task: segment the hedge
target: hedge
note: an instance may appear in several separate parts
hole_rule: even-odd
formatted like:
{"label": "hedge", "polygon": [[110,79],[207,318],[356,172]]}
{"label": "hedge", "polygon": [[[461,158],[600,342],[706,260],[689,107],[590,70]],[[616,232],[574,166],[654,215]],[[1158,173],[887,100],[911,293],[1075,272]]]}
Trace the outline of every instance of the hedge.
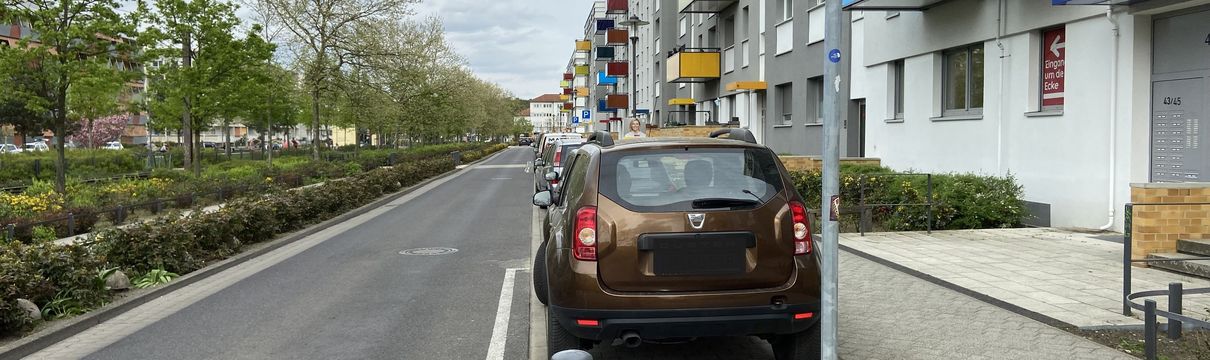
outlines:
{"label": "hedge", "polygon": [[[1027,213],[1022,200],[1023,190],[1011,175],[1002,177],[970,174],[932,174],[933,229],[941,230],[1020,227]],[[898,173],[884,167],[864,165],[846,165],[841,167],[841,209],[858,209],[863,187],[865,187],[865,204],[922,204],[928,202],[926,174]],[[888,206],[871,209],[874,231],[919,231],[928,228],[928,208],[924,206]],[[790,172],[795,186],[810,208],[819,209],[821,205],[821,173],[817,171]],[[860,213],[842,214],[845,231],[856,231]]]}
{"label": "hedge", "polygon": [[[129,227],[103,230],[83,245],[23,244],[15,241],[0,247],[0,336],[18,333],[28,329],[33,322],[16,305],[16,299],[24,298],[44,307],[70,303],[73,309],[91,309],[110,300],[110,293],[104,290],[103,271],[116,267],[128,274],[140,275],[158,268],[183,275],[240,252],[244,246],[271,240],[277,234],[294,231],[330,218],[371,202],[375,199],[454,169],[452,161],[443,155],[411,160],[391,168],[377,168],[343,179],[329,181],[319,186],[289,190],[279,190],[258,196],[248,196],[229,201],[219,211],[208,213],[198,212],[188,216],[174,214]],[[507,145],[495,145],[465,152],[464,161],[473,161],[503,149]]]}

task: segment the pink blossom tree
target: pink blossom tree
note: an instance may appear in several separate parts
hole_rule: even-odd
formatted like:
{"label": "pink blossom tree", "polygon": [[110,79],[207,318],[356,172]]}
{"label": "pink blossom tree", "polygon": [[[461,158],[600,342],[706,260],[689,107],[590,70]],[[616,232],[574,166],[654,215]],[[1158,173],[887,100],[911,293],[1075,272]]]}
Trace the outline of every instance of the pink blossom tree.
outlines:
{"label": "pink blossom tree", "polygon": [[84,119],[79,120],[77,124],[79,128],[68,139],[77,144],[91,148],[95,148],[108,142],[118,140],[122,135],[130,118],[128,115],[116,115],[98,118],[94,120]]}

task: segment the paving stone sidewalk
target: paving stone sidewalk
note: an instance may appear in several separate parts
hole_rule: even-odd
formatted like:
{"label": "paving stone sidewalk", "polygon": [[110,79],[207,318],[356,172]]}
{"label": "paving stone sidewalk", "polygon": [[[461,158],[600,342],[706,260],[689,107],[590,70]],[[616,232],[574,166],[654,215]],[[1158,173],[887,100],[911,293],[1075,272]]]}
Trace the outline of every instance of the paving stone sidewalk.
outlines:
{"label": "paving stone sidewalk", "polygon": [[[1136,358],[1091,341],[852,254],[841,251],[839,354],[844,359],[1088,359],[1107,360]],[[621,347],[600,346],[592,351],[595,360],[616,359],[773,359],[772,351],[767,343],[755,337],[737,338],[700,339],[690,343],[671,345],[646,344],[636,349]]]}
{"label": "paving stone sidewalk", "polygon": [[[842,234],[841,245],[853,250],[933,277],[952,285],[1011,304],[1055,321],[1086,329],[1097,329],[1124,326],[1141,326],[1141,312],[1135,312],[1135,317],[1121,316],[1122,276],[1122,244],[1100,239],[1094,235],[1046,228],[1008,229],[920,232]],[[1210,281],[1156,269],[1134,267],[1133,272],[1133,292],[1166,289],[1169,282],[1183,282],[1185,288],[1210,287]],[[1184,298],[1185,314],[1205,314],[1210,305],[1210,295],[1191,295]],[[1167,304],[1166,297],[1154,297],[1158,304]]]}

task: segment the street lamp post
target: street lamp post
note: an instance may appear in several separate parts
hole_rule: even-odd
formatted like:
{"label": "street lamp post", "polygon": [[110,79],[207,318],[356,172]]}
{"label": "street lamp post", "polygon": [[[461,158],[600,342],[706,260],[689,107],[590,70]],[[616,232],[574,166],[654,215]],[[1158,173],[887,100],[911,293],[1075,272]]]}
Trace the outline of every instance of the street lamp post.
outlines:
{"label": "street lamp post", "polygon": [[[637,109],[637,43],[639,38],[637,35],[637,28],[640,26],[645,26],[650,24],[650,22],[640,19],[637,15],[631,14],[628,19],[619,22],[619,25],[628,26],[630,30],[630,53],[632,60],[630,64],[628,82],[630,102],[627,114],[631,117],[636,117],[635,113]],[[624,130],[625,125],[621,126]]]}

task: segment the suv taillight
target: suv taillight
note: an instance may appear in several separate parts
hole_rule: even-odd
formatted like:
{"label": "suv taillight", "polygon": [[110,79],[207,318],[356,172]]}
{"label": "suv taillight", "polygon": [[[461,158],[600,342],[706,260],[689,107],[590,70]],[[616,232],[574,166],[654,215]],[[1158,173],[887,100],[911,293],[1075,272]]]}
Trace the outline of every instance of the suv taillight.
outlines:
{"label": "suv taillight", "polygon": [[562,147],[558,147],[555,152],[553,162],[553,166],[558,167],[561,161],[561,159]]}
{"label": "suv taillight", "polygon": [[597,222],[597,208],[594,206],[586,206],[578,210],[576,214],[575,231],[575,239],[573,242],[573,255],[577,260],[590,261],[597,261],[597,236],[596,232]]}
{"label": "suv taillight", "polygon": [[792,225],[794,241],[794,255],[802,255],[809,254],[812,250],[810,235],[810,229],[805,207],[801,202],[793,201],[789,203],[792,216]]}

